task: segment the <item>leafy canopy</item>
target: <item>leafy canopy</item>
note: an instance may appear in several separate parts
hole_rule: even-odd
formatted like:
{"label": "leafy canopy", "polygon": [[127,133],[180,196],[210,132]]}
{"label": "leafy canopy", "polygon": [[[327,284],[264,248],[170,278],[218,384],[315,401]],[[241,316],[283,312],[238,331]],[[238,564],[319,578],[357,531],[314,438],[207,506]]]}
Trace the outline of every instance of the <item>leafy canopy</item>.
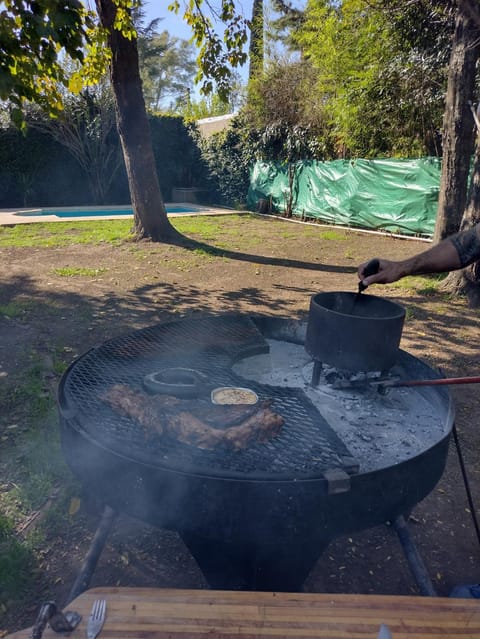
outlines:
{"label": "leafy canopy", "polygon": [[[84,87],[95,83],[104,75],[111,53],[106,45],[108,38],[98,23],[97,15],[78,0],[4,0],[0,13],[0,100],[9,102],[12,118],[17,125],[23,125],[22,110],[25,101],[38,104],[51,116],[62,110],[62,97],[66,90],[77,93]],[[183,18],[192,27],[192,42],[199,47],[197,81],[202,82],[201,90],[208,95],[216,83],[219,94],[224,97],[228,95],[233,67],[243,64],[247,56],[245,50],[249,21],[236,13],[234,0],[221,0],[217,10],[207,0],[174,0],[169,9],[176,12],[183,10]],[[126,39],[137,36],[132,20],[132,11],[142,3],[138,0],[111,0],[116,7],[115,27]],[[68,60],[76,62],[77,70],[72,74],[68,74]],[[215,19],[223,24],[223,32],[220,36],[216,30]]]}
{"label": "leafy canopy", "polygon": [[4,7],[0,13],[0,99],[9,100],[13,107],[11,113],[13,120],[19,125],[22,121],[22,105],[24,100],[37,103],[50,112],[58,111],[62,106],[61,86],[68,86],[69,80],[63,63],[65,55],[81,64],[85,57],[85,47],[92,43],[94,24],[93,16],[79,0],[4,0]]}
{"label": "leafy canopy", "polygon": [[406,3],[398,0],[309,0],[301,27],[296,34],[296,40],[305,58],[311,62],[317,73],[316,91],[320,95],[340,154],[381,155],[402,150],[410,155],[433,150],[441,118],[448,48],[445,35],[449,34],[448,11],[435,1]]}
{"label": "leafy canopy", "polygon": [[[221,0],[219,8],[215,8],[209,0],[187,0],[181,4],[179,0],[175,0],[169,5],[169,9],[178,13],[183,6],[183,18],[191,28],[193,33],[192,41],[197,46],[199,53],[197,58],[198,70],[195,81],[201,84],[201,90],[206,96],[212,92],[216,83],[218,93],[222,99],[227,99],[229,94],[233,75],[232,68],[243,65],[247,59],[247,54],[244,48],[248,39],[248,30],[250,26],[250,21],[236,12],[235,0]],[[222,22],[223,26],[223,36],[216,32],[214,21]]]}

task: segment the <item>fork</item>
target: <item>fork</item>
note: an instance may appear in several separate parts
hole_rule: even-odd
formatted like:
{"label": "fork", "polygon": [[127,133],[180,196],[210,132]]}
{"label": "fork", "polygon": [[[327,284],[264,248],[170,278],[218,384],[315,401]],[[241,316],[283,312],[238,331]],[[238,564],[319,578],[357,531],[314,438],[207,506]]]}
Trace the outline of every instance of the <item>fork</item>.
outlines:
{"label": "fork", "polygon": [[102,628],[105,620],[106,605],[106,601],[102,599],[94,601],[90,615],[88,619],[87,626],[87,639],[96,639]]}

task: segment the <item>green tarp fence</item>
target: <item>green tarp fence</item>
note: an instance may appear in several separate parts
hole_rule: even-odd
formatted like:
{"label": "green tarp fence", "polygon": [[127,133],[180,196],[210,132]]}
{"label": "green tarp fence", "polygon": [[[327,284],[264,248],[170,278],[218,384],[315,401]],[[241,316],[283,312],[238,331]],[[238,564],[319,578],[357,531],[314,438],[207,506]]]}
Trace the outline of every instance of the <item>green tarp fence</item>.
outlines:
{"label": "green tarp fence", "polygon": [[[295,177],[293,185],[293,203],[292,214],[303,219],[312,219],[337,225],[385,231],[396,234],[431,237],[434,231],[440,183],[441,160],[437,158],[423,158],[412,160],[383,159],[367,160],[304,161],[295,163]],[[252,169],[247,204],[253,211],[258,209],[260,200],[271,200],[273,211],[285,212],[289,189],[288,168],[286,164],[256,162]]]}

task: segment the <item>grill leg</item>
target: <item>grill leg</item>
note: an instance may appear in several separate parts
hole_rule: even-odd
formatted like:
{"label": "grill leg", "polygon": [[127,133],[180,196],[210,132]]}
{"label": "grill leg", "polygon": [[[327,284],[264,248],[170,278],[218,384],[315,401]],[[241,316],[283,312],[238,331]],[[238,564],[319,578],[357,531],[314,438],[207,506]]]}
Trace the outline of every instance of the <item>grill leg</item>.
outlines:
{"label": "grill leg", "polygon": [[311,386],[316,387],[317,387],[319,383],[323,365],[322,362],[315,360],[314,363],[312,374],[311,382]]}
{"label": "grill leg", "polygon": [[431,581],[423,561],[416,548],[410,534],[407,524],[403,515],[399,515],[392,524],[398,536],[411,570],[413,574],[422,595],[427,596],[438,596]]}
{"label": "grill leg", "polygon": [[102,517],[80,571],[68,597],[67,603],[69,603],[87,589],[97,564],[99,558],[116,517],[116,512],[107,505],[104,510]]}

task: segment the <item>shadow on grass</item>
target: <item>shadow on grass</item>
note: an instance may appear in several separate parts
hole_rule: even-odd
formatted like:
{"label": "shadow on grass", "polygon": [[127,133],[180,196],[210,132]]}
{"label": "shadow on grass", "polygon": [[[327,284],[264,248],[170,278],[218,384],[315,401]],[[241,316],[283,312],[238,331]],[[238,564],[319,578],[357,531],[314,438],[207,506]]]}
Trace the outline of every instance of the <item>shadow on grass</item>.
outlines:
{"label": "shadow on grass", "polygon": [[357,272],[357,268],[345,266],[329,264],[316,263],[299,260],[254,254],[247,253],[216,247],[209,244],[182,236],[170,242],[173,245],[183,248],[196,251],[200,250],[207,255],[214,257],[226,258],[246,262],[271,266],[294,268],[323,272],[350,274]]}

